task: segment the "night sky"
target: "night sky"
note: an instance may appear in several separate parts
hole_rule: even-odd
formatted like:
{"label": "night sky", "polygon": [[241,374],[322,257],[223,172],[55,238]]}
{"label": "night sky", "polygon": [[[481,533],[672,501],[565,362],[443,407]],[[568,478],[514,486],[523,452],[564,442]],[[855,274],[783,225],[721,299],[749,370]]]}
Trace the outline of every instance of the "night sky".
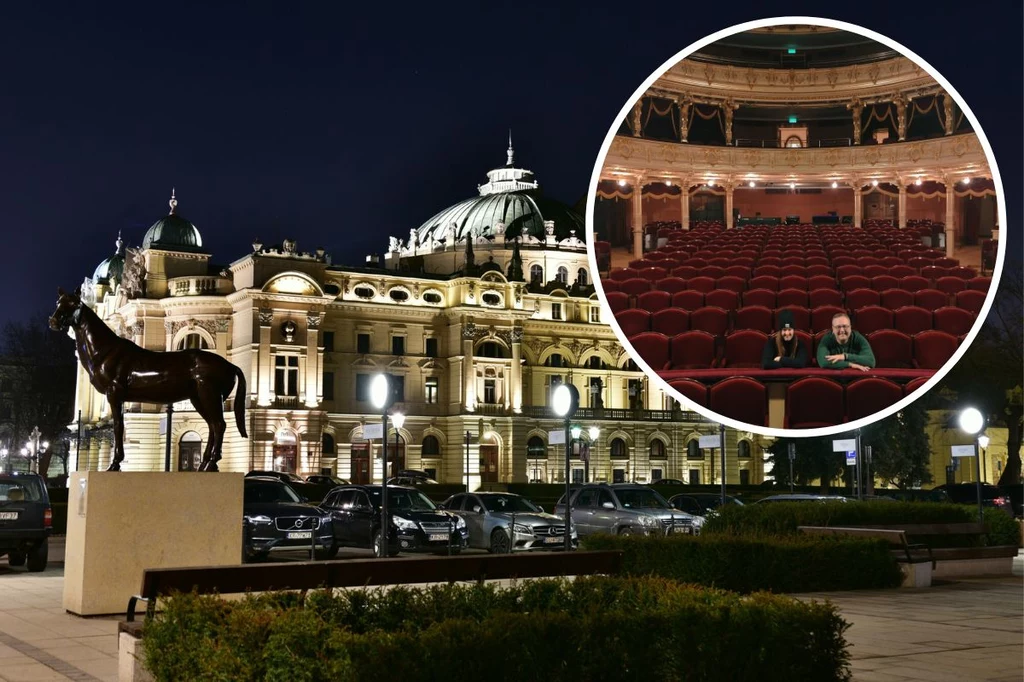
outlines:
{"label": "night sky", "polygon": [[[507,129],[512,127],[518,162],[535,171],[546,194],[571,205],[585,197],[599,147],[621,107],[646,77],[689,43],[730,25],[767,16],[766,4],[708,3],[705,13],[690,3],[623,3],[554,8],[555,3],[482,3],[486,8],[423,2],[401,10],[396,3],[291,2],[287,3],[21,3],[5,3],[0,13],[3,78],[0,82],[0,203],[4,252],[0,283],[7,300],[0,321],[52,311],[57,286],[74,287],[113,251],[118,229],[134,247],[154,221],[166,214],[171,186],[178,188],[179,213],[196,224],[215,263],[225,264],[246,255],[255,236],[270,245],[294,237],[301,251],[324,245],[337,263],[361,264],[366,253],[384,251],[389,234],[403,237],[436,212],[475,193],[487,170],[504,164]],[[791,3],[770,6],[775,14],[823,16],[856,23],[897,40],[941,71],[971,106],[994,148],[1008,198],[1011,257],[1020,258],[1022,165],[1022,9],[993,3],[928,3],[873,9],[870,3]]]}

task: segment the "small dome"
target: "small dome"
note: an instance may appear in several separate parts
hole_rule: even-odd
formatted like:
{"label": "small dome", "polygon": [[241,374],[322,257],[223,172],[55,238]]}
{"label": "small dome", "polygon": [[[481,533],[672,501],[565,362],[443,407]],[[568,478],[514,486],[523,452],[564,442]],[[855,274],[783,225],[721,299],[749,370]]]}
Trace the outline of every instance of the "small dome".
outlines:
{"label": "small dome", "polygon": [[120,282],[124,271],[125,260],[124,243],[119,232],[118,238],[115,243],[116,249],[115,254],[102,261],[95,270],[92,278],[95,283],[107,283],[115,281]]}
{"label": "small dome", "polygon": [[170,204],[170,213],[153,224],[146,233],[141,246],[145,249],[154,248],[175,251],[199,251],[202,247],[202,238],[197,228],[189,221],[175,213],[177,202],[173,189]]}

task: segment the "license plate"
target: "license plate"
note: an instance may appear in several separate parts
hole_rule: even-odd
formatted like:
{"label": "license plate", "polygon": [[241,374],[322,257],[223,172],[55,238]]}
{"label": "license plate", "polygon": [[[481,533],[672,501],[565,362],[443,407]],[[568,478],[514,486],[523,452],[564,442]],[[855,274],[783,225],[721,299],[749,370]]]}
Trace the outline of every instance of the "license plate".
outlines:
{"label": "license plate", "polygon": [[431,542],[435,542],[448,541],[448,535],[444,534],[430,534],[427,539]]}
{"label": "license plate", "polygon": [[692,527],[688,526],[675,526],[672,530],[672,532],[677,533],[688,534],[692,534]]}
{"label": "license plate", "polygon": [[17,520],[19,516],[19,512],[0,512],[0,520]]}
{"label": "license plate", "polygon": [[547,537],[543,538],[543,542],[547,544],[553,544],[560,543],[564,542],[564,538],[560,537],[553,536],[551,537]]}
{"label": "license plate", "polygon": [[296,531],[294,532],[287,532],[287,539],[312,539],[312,531]]}

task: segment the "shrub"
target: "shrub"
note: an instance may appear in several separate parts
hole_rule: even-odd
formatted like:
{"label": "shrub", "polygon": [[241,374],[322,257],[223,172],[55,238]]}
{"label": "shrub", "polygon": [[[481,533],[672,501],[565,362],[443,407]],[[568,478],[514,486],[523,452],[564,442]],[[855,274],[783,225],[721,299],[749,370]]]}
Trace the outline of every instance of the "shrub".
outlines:
{"label": "shrub", "polygon": [[[1019,522],[1004,511],[993,507],[983,508],[983,517],[987,532],[984,543],[989,546],[1008,545],[1020,547],[1021,535],[1021,526]],[[972,507],[974,518],[976,518],[976,507]]]}
{"label": "shrub", "polygon": [[[585,577],[574,580],[537,580],[499,589],[489,586],[447,586],[422,590],[322,591],[310,594],[308,599],[252,598],[230,603],[208,596],[178,595],[165,600],[163,612],[146,621],[142,642],[146,665],[157,680],[335,680],[400,679],[404,681],[450,679],[590,681],[633,679],[684,680],[849,680],[848,655],[843,634],[848,626],[830,604],[808,603],[762,593],[746,596],[654,578]],[[354,613],[362,617],[357,628],[348,623]],[[393,617],[407,610],[408,620]]]}
{"label": "shrub", "polygon": [[901,571],[886,542],[872,539],[794,535],[771,536],[763,534],[756,536],[706,535],[695,537],[680,535],[652,537],[629,536],[625,537],[600,534],[583,539],[583,548],[594,550],[622,550],[624,554],[624,574],[638,576],[651,575],[741,592],[765,590],[776,592],[799,592],[897,587],[902,581]]}

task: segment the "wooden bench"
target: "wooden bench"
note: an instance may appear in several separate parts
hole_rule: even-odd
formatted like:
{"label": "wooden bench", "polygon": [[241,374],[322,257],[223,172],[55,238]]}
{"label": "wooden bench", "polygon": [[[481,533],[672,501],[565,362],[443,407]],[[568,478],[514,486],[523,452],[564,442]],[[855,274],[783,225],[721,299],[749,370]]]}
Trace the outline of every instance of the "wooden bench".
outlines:
{"label": "wooden bench", "polygon": [[147,601],[147,615],[154,614],[157,598],[177,592],[207,594],[230,594],[267,591],[473,581],[480,583],[486,580],[604,574],[615,574],[621,571],[623,552],[616,551],[590,551],[529,553],[504,555],[471,555],[451,557],[382,558],[204,567],[146,569],[143,573],[141,592],[129,599],[126,617],[128,622],[133,622],[138,601]]}
{"label": "wooden bench", "polygon": [[[975,521],[950,523],[922,524],[872,525],[863,528],[902,530],[911,538],[924,538],[954,535],[984,535],[987,531],[984,523]],[[936,561],[948,561],[1004,558],[1017,556],[1018,548],[1012,545],[1004,546],[934,547],[931,551]]]}
{"label": "wooden bench", "polygon": [[[936,564],[930,547],[926,545],[909,543],[906,530],[891,528],[865,527],[827,527],[799,526],[798,530],[806,534],[813,535],[846,536],[883,539],[896,548],[894,552],[897,556],[898,561],[910,564],[930,562],[934,569]],[[922,556],[920,552],[926,552],[928,556]]]}

